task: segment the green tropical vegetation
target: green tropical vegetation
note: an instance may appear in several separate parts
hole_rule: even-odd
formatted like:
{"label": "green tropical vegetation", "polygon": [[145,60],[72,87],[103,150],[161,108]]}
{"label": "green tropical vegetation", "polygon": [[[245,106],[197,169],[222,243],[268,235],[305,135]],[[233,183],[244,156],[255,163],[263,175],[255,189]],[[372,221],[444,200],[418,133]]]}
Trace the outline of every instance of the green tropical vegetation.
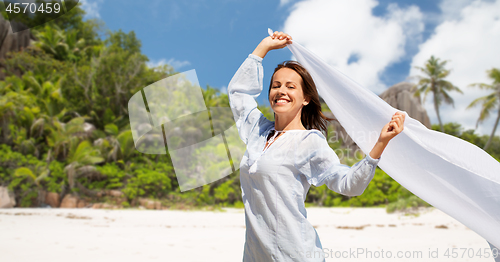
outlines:
{"label": "green tropical vegetation", "polygon": [[450,74],[450,71],[445,68],[447,61],[442,61],[438,58],[432,56],[426,63],[424,67],[415,67],[422,72],[426,76],[417,76],[418,80],[418,84],[415,87],[415,91],[414,95],[420,97],[423,93],[423,104],[429,92],[433,94],[433,102],[439,124],[441,128],[441,132],[444,132],[443,125],[439,111],[439,108],[443,101],[447,104],[454,105],[454,102],[448,92],[452,91],[456,91],[460,93],[464,93],[459,88],[455,86],[450,82],[444,79]]}
{"label": "green tropical vegetation", "polygon": [[[500,137],[495,135],[492,139],[491,136],[486,135],[482,135],[476,134],[474,129],[470,129],[466,130],[458,123],[447,123],[443,126],[444,128],[444,132],[450,135],[457,137],[473,144],[483,149],[491,138],[490,144],[491,146],[485,151],[491,155],[491,156],[500,161]],[[435,124],[431,126],[433,130],[439,131],[440,129],[439,125]]]}
{"label": "green tropical vegetation", "polygon": [[[40,206],[44,201],[42,192],[55,192],[61,197],[70,193],[91,203],[115,201],[105,196],[105,192],[116,189],[125,195],[118,204],[124,207],[138,206],[141,199],[156,199],[169,208],[206,207],[243,207],[238,171],[215,182],[181,193],[170,154],[145,154],[136,150],[129,121],[128,102],[132,96],[147,86],[176,73],[170,65],[155,67],[147,66],[148,59],[141,51],[141,43],[133,32],[111,31],[104,32],[102,24],[96,20],[83,20],[84,11],[77,6],[61,18],[50,21],[31,30],[37,39],[33,45],[21,52],[9,53],[2,65],[5,77],[0,83],[0,186],[7,186],[15,195],[19,207]],[[326,185],[311,188],[306,200],[307,205],[324,206],[387,206],[389,211],[428,205],[396,182],[378,167],[375,176],[363,195],[356,197],[347,197],[327,189]],[[446,92],[459,89],[442,79],[450,72],[443,68],[445,63],[432,58],[423,72],[430,77],[420,80],[420,93],[434,92],[437,114],[440,100],[452,101]],[[479,136],[472,130],[463,131],[459,124],[454,123],[442,124],[437,127],[445,132],[486,148],[495,158],[500,159],[500,138],[492,136]],[[207,107],[229,107],[228,95],[208,85],[203,91],[203,98]],[[198,152],[215,156],[226,154],[226,149],[208,145]],[[335,150],[347,156],[353,154],[341,146],[341,141],[335,141],[329,145]],[[272,110],[260,104],[259,108],[268,119],[274,119]],[[363,156],[356,154],[354,158],[341,158],[344,164],[352,165]],[[491,102],[487,102],[483,111],[492,109]],[[498,75],[494,75],[494,87],[498,88]],[[182,99],[177,103],[187,103],[188,99]],[[185,132],[198,132],[196,128]],[[478,85],[484,88],[488,85]]]}
{"label": "green tropical vegetation", "polygon": [[473,107],[481,103],[481,108],[480,115],[478,119],[476,125],[477,129],[478,124],[482,122],[489,117],[492,111],[496,109],[497,111],[497,116],[490,136],[483,148],[485,151],[491,144],[493,139],[500,120],[500,70],[495,68],[487,71],[489,78],[493,80],[493,84],[486,84],[482,83],[472,84],[471,87],[478,87],[481,89],[490,90],[493,92],[485,96],[480,97],[471,102],[468,108]]}

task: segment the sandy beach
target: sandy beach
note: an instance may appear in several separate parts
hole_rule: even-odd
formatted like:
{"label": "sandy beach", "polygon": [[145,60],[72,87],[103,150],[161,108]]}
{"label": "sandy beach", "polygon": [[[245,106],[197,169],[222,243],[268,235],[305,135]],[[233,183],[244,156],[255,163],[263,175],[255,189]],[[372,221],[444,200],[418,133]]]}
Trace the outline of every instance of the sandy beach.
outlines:
{"label": "sandy beach", "polygon": [[[243,209],[226,208],[222,211],[128,210],[58,209],[0,209],[0,262],[35,261],[39,262],[69,261],[73,262],[82,261],[175,261],[214,261],[221,262],[242,260],[245,233],[244,214]],[[487,241],[454,219],[437,209],[431,208],[424,209],[418,216],[406,216],[402,214],[387,214],[384,208],[308,208],[308,219],[318,232],[328,261],[494,261],[492,257],[484,258],[491,252]]]}

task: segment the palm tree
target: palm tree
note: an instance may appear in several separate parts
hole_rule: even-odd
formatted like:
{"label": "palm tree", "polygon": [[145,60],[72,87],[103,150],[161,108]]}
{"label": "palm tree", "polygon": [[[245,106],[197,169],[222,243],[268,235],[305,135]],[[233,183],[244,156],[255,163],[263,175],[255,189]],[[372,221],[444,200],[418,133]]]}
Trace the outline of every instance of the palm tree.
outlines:
{"label": "palm tree", "polygon": [[[219,97],[220,91],[220,90],[207,85],[206,91],[202,89],[202,94],[204,99],[205,105],[208,109],[213,108],[219,106],[220,96]],[[208,115],[209,113],[209,122],[210,120],[213,125],[213,120],[209,110]],[[212,125],[212,135],[215,136],[214,128]]]}
{"label": "palm tree", "polygon": [[414,95],[420,97],[421,92],[424,94],[423,103],[426,97],[429,92],[433,92],[433,99],[434,107],[436,112],[440,127],[442,132],[444,132],[443,126],[439,112],[439,107],[443,100],[446,104],[452,104],[454,107],[454,102],[452,98],[448,94],[449,91],[456,91],[463,94],[463,92],[457,87],[450,82],[443,79],[449,75],[450,71],[445,68],[447,61],[438,61],[441,59],[431,56],[431,58],[426,62],[425,67],[415,67],[427,76],[418,76],[419,82],[414,87],[416,90]]}
{"label": "palm tree", "polygon": [[83,38],[77,39],[77,30],[71,30],[65,31],[60,29],[58,26],[54,25],[50,26],[46,25],[43,29],[34,33],[37,39],[34,45],[47,53],[52,55],[55,59],[62,60],[67,60],[75,62],[79,60],[79,59],[86,49],[85,42]]}
{"label": "palm tree", "polygon": [[[16,76],[6,77],[5,81],[0,81],[0,143],[5,143],[10,145],[19,144],[26,139],[29,139],[25,135],[21,135],[22,139],[14,139],[16,133],[23,134],[24,132],[23,128],[29,127],[34,116],[32,109],[36,112],[36,99],[30,92],[29,88],[24,80]],[[12,125],[16,127],[14,131],[10,127]]]}
{"label": "palm tree", "polygon": [[[36,185],[37,195],[38,195],[37,204],[40,205],[45,202],[43,191],[43,186],[41,185],[41,181],[50,175],[50,171],[48,166],[39,166],[34,168],[34,170],[26,167],[22,167],[18,168],[14,171],[14,177],[21,177],[28,178],[28,180]],[[33,189],[28,188],[24,189],[21,186],[21,194],[23,198],[32,192]]]}
{"label": "palm tree", "polygon": [[59,60],[63,60],[64,54],[64,40],[65,38],[64,31],[60,30],[56,25],[52,27],[47,25],[42,29],[44,30],[34,32],[35,36],[38,40],[33,44],[38,47],[47,53],[52,55]]}
{"label": "palm tree", "polygon": [[131,130],[128,127],[125,131],[119,132],[118,127],[114,124],[109,124],[105,126],[105,132],[109,135],[104,138],[100,138],[94,141],[94,146],[98,148],[101,152],[101,156],[105,157],[106,161],[111,162],[125,161],[129,160],[135,151],[134,143]]}
{"label": "palm tree", "polygon": [[71,61],[75,62],[79,60],[82,55],[88,47],[85,47],[85,40],[82,38],[78,39],[77,36],[78,31],[74,30],[71,30],[66,33],[65,38],[65,42],[63,45],[64,49],[66,53],[66,58]]}
{"label": "palm tree", "polygon": [[497,117],[491,134],[487,142],[484,147],[484,151],[489,147],[496,131],[496,129],[500,120],[500,69],[494,68],[487,71],[489,78],[493,80],[493,83],[490,85],[482,83],[471,84],[470,87],[478,87],[481,89],[490,90],[493,92],[488,95],[478,98],[471,102],[467,109],[471,108],[475,106],[481,102],[482,106],[479,117],[476,124],[477,129],[478,124],[482,122],[489,117],[491,112],[498,107]]}
{"label": "palm tree", "polygon": [[46,137],[47,144],[49,147],[48,160],[50,161],[54,158],[62,161],[67,158],[70,153],[71,148],[78,144],[85,135],[85,117],[76,117],[72,119],[67,123],[60,122],[58,118],[54,117],[55,118],[42,118],[42,120],[35,122],[32,129],[37,129],[39,128],[44,129],[45,125],[48,134]]}
{"label": "palm tree", "polygon": [[82,191],[87,194],[91,194],[93,193],[82,186],[78,181],[76,181],[78,177],[85,176],[90,176],[97,172],[97,170],[94,166],[95,164],[103,162],[105,160],[100,155],[99,150],[95,149],[92,145],[88,140],[84,140],[79,143],[78,146],[72,145],[68,157],[67,161],[69,164],[63,169],[67,173],[69,186],[72,192],[75,186],[76,186]]}
{"label": "palm tree", "polygon": [[206,91],[202,89],[202,94],[207,108],[220,106],[219,105],[220,95],[220,90],[207,85]]}

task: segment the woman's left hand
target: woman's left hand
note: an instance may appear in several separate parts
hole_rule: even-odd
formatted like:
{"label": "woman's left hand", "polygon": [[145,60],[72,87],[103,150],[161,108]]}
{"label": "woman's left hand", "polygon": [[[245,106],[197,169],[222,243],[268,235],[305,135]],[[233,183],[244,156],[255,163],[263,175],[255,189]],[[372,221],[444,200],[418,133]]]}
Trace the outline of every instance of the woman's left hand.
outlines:
{"label": "woman's left hand", "polygon": [[380,141],[387,144],[390,140],[403,131],[404,127],[405,114],[402,112],[397,112],[392,116],[392,120],[384,126],[380,134],[379,141]]}
{"label": "woman's left hand", "polygon": [[403,131],[404,127],[405,114],[402,112],[397,112],[392,116],[392,120],[384,126],[381,132],[378,140],[373,149],[371,150],[370,155],[373,159],[379,159],[390,140]]}

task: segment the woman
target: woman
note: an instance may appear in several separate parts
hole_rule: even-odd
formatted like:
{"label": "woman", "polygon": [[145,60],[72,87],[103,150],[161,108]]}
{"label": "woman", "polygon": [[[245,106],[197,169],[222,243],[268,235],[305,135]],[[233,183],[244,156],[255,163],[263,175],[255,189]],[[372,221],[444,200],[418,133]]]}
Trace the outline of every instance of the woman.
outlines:
{"label": "woman", "polygon": [[269,102],[275,114],[275,122],[269,121],[257,108],[256,98],[263,89],[263,75],[262,60],[268,51],[285,47],[293,39],[283,32],[274,32],[273,36],[265,37],[239,68],[228,86],[229,99],[240,137],[248,147],[240,166],[240,178],[243,200],[245,207],[246,237],[243,261],[324,261],[322,246],[316,231],[307,220],[307,214],[304,203],[310,185],[320,186],[326,184],[330,190],[349,196],[356,196],[362,194],[374,175],[376,167],[383,151],[389,141],[403,130],[404,114],[399,112],[393,115],[392,120],[384,126],[377,141],[369,155],[351,167],[340,164],[339,158],[329,146],[321,131],[327,131],[325,118],[321,111],[318,94],[311,77],[304,68],[295,62],[285,62],[277,67],[271,79],[269,94]]}

